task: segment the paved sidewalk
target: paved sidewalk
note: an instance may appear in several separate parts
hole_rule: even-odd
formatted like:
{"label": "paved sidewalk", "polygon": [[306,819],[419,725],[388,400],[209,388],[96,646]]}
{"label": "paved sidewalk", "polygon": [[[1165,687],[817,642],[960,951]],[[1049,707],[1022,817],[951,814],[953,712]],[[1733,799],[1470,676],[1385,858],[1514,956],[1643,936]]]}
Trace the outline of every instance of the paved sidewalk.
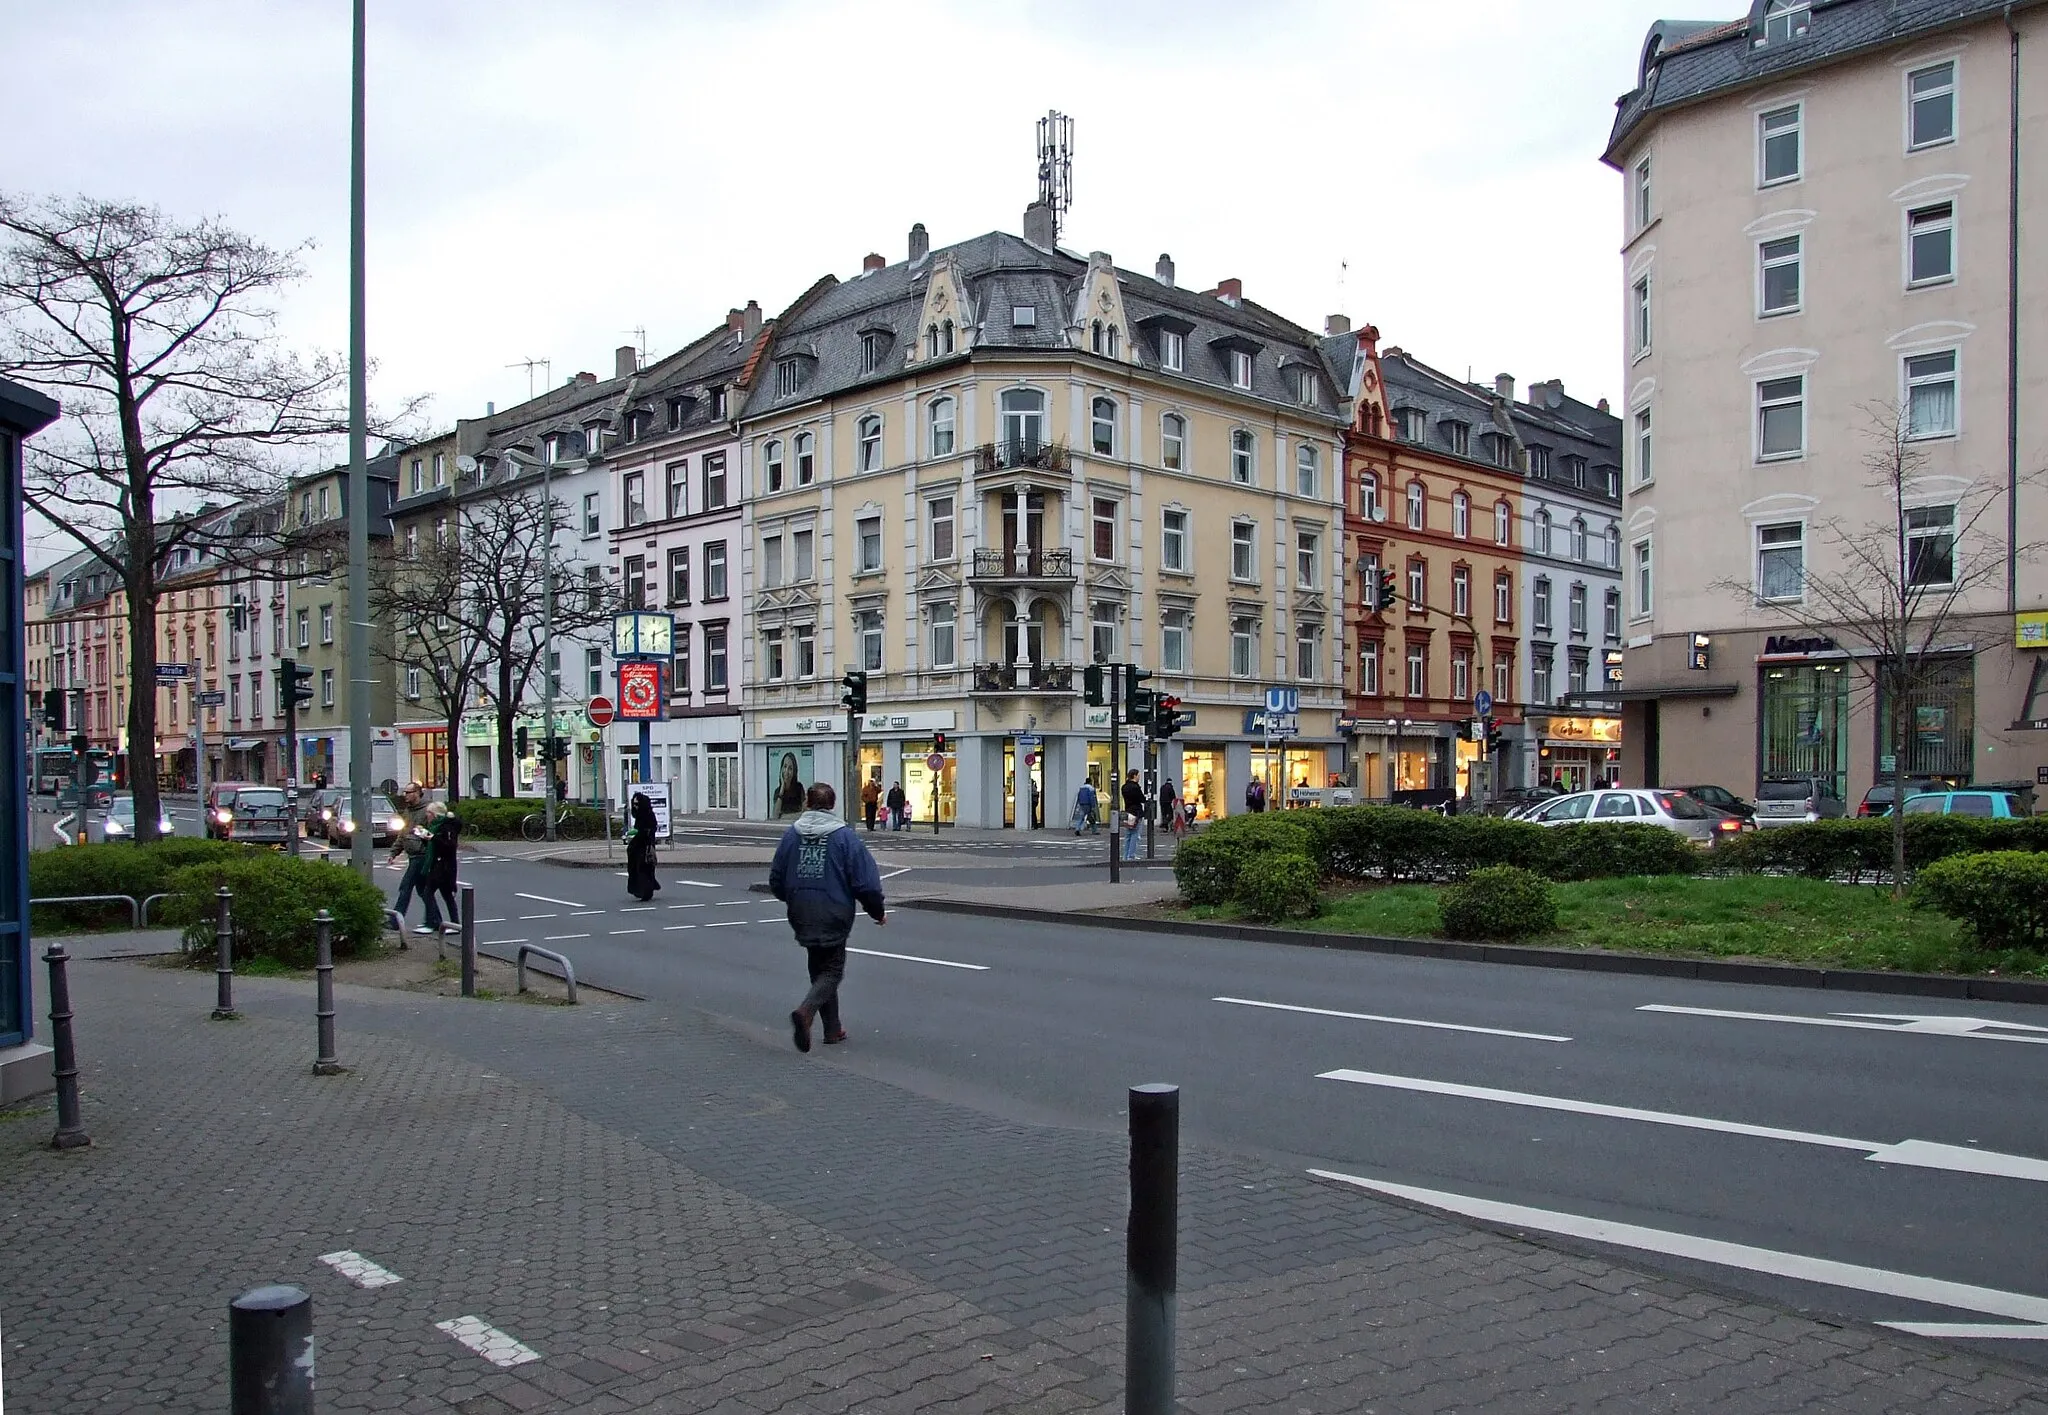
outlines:
{"label": "paved sidewalk", "polygon": [[[1117,1122],[1094,1131],[1001,1118],[863,1076],[857,1055],[798,1057],[779,1028],[741,1029],[646,1004],[538,1008],[340,989],[342,1078],[313,1078],[310,988],[282,980],[238,980],[242,1022],[209,1022],[212,978],[117,962],[86,962],[74,973],[91,1150],[51,1153],[46,1112],[0,1123],[0,1215],[10,1240],[0,1276],[8,1389],[20,1410],[216,1411],[224,1406],[224,1305],[243,1286],[276,1279],[304,1284],[316,1300],[322,1410],[502,1415],[519,1411],[1053,1412],[1120,1409],[1124,1141]],[[1821,1322],[1318,1185],[1295,1167],[1183,1145],[1180,1390],[1188,1412],[1667,1411],[2048,1411],[2034,1377],[1908,1338]],[[348,1250],[402,1279],[365,1289],[320,1261]],[[501,1332],[496,1365],[436,1325]]]}

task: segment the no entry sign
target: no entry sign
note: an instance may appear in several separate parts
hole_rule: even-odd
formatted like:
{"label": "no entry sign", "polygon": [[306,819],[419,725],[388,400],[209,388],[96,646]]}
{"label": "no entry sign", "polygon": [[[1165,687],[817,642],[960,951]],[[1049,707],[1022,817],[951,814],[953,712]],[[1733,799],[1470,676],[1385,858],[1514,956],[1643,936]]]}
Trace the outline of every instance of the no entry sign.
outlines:
{"label": "no entry sign", "polygon": [[613,721],[615,714],[613,702],[608,698],[600,695],[591,697],[586,708],[586,718],[594,727],[604,727]]}

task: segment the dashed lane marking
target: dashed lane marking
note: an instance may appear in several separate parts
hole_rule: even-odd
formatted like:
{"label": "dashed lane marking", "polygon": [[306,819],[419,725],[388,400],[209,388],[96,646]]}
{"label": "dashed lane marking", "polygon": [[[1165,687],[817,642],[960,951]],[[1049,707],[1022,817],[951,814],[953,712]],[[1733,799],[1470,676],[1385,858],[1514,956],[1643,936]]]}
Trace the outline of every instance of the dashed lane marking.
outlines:
{"label": "dashed lane marking", "polygon": [[626,906],[621,908],[618,912],[651,912],[660,906],[646,905],[639,905],[637,906]]}
{"label": "dashed lane marking", "polygon": [[676,925],[664,926],[664,931],[674,931],[691,930],[697,928],[697,925],[685,923]]}
{"label": "dashed lane marking", "polygon": [[547,896],[521,892],[514,892],[517,897],[553,904],[572,909],[580,909],[588,907],[577,901],[569,901]]}
{"label": "dashed lane marking", "polygon": [[397,1284],[403,1280],[400,1276],[352,1250],[344,1250],[319,1256],[319,1260],[333,1268],[342,1276],[359,1287],[370,1289]]}
{"label": "dashed lane marking", "polygon": [[640,928],[614,930],[607,936],[619,936],[643,934],[647,930]]}
{"label": "dashed lane marking", "polygon": [[543,936],[543,941],[564,941],[582,939],[587,939],[592,936],[588,933],[576,933],[564,935]]}
{"label": "dashed lane marking", "polygon": [[745,920],[727,920],[702,925],[706,928],[744,926],[750,922]]}
{"label": "dashed lane marking", "polygon": [[988,966],[866,949],[848,947],[848,952],[895,960],[935,965],[964,970],[979,971],[991,971]]}
{"label": "dashed lane marking", "polygon": [[551,919],[559,916],[553,913],[531,915],[517,916],[518,921],[530,921],[542,919]]}
{"label": "dashed lane marking", "polygon": [[471,1314],[436,1323],[436,1328],[499,1368],[509,1368],[542,1359],[540,1353]]}
{"label": "dashed lane marking", "polygon": [[713,907],[754,907],[753,900],[738,900],[718,901]]}
{"label": "dashed lane marking", "polygon": [[691,879],[678,880],[677,884],[694,887],[715,888],[723,887],[716,883]]}

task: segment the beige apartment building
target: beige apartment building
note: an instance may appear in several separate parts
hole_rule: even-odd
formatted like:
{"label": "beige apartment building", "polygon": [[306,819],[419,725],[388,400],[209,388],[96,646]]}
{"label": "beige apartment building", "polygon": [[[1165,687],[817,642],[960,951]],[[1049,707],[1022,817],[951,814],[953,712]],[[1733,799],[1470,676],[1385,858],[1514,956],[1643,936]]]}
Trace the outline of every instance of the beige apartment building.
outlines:
{"label": "beige apartment building", "polygon": [[[1767,778],[1817,777],[1854,809],[1875,776],[1891,771],[1890,713],[1911,712],[1907,771],[1957,780],[2032,780],[2048,763],[2047,653],[2048,563],[2025,552],[2048,539],[2048,378],[2041,370],[2048,306],[2032,284],[2048,266],[2048,7],[1967,0],[1759,0],[1730,23],[1658,22],[1646,36],[1636,88],[1621,99],[1606,161],[1624,176],[1625,404],[1623,780],[1653,784],[1719,783],[1748,796]],[[1958,592],[1963,616],[1939,638],[1941,673],[1904,704],[1881,703],[1867,687],[1868,641],[1821,608],[1821,582],[1845,575],[1847,541],[1904,538],[1906,580],[1930,603]],[[1900,498],[1874,485],[1870,459],[1885,452],[1891,426],[1902,428],[1911,468]]]}
{"label": "beige apartment building", "polygon": [[[819,779],[849,789],[840,678],[855,668],[869,675],[857,779],[904,786],[915,821],[1065,829],[1081,781],[1109,786],[1109,711],[1083,702],[1088,663],[1134,661],[1197,716],[1161,755],[1159,776],[1189,790],[1211,816],[1237,809],[1253,776],[1324,783],[1345,764],[1336,720],[1343,707],[1342,441],[1349,370],[1329,367],[1314,335],[1250,302],[1235,279],[1204,292],[1181,288],[1166,256],[1148,277],[1057,248],[1048,213],[1032,208],[1022,238],[998,232],[934,251],[916,226],[903,262],[870,255],[858,278],[823,282],[782,317],[742,417],[743,528],[737,565],[747,810],[774,818],[800,808],[800,786]],[[1297,734],[1268,750],[1262,715],[1271,685],[1298,692]]]}

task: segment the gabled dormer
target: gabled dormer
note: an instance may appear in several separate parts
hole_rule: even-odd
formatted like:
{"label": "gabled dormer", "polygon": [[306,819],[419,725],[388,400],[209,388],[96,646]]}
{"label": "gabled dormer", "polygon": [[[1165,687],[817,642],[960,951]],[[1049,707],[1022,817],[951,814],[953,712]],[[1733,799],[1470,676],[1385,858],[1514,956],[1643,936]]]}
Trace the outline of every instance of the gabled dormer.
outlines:
{"label": "gabled dormer", "polygon": [[951,357],[969,351],[973,341],[974,315],[965,287],[954,264],[952,251],[942,251],[931,258],[931,269],[912,346],[906,353],[905,367]]}
{"label": "gabled dormer", "polygon": [[1357,332],[1357,350],[1354,358],[1350,392],[1351,425],[1354,432],[1367,437],[1382,438],[1402,435],[1403,430],[1395,428],[1392,423],[1377,343],[1380,333],[1375,325],[1367,324]]}
{"label": "gabled dormer", "polygon": [[1133,330],[1124,308],[1121,288],[1110,256],[1103,252],[1091,252],[1088,266],[1078,285],[1068,330],[1069,343],[1079,350],[1124,362],[1135,362]]}

